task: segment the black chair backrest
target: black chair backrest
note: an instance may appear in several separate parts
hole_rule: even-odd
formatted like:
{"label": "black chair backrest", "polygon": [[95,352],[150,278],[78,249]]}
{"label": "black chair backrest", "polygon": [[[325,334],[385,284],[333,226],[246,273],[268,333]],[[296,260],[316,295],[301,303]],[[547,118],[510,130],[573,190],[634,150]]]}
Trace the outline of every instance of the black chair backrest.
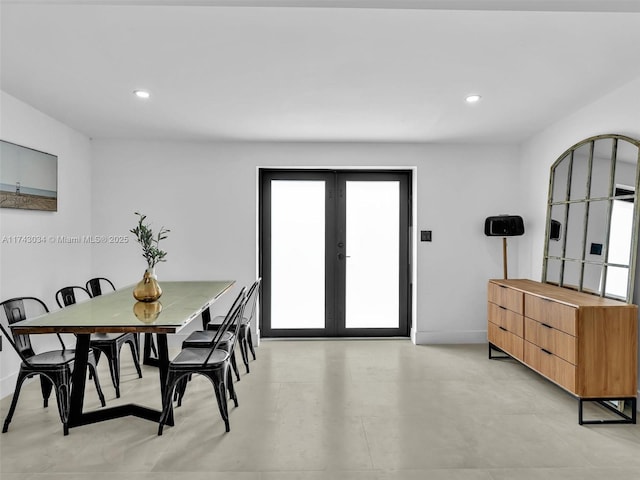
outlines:
{"label": "black chair backrest", "polygon": [[261,285],[261,277],[258,278],[252,285],[249,290],[247,294],[247,304],[250,308],[249,314],[247,317],[250,322],[254,317],[255,313]]}
{"label": "black chair backrest", "polygon": [[79,286],[68,286],[64,287],[56,292],[55,297],[57,303],[60,308],[74,304],[78,301],[76,295],[80,295],[80,297],[92,298],[92,296],[88,290],[83,287]]}
{"label": "black chair backrest", "polygon": [[231,330],[233,325],[233,332],[235,336],[234,341],[237,340],[238,335],[243,313],[247,298],[246,293],[246,287],[243,287],[224,319],[214,336],[211,349],[202,366],[205,367],[211,356],[214,350],[218,349],[219,345],[223,338],[226,332]]}
{"label": "black chair backrest", "polygon": [[[33,310],[36,315],[48,313],[49,311],[45,303],[39,299],[34,297],[17,297],[1,302],[0,304],[3,308],[2,311],[4,314],[2,318],[6,319],[7,327],[17,322],[27,319],[27,309],[25,303]],[[0,321],[0,327],[4,335],[9,341],[22,360],[27,363],[29,358],[35,355],[30,339],[28,334],[13,335],[13,332],[9,333],[10,328],[5,329],[4,322]]]}
{"label": "black chair backrest", "polygon": [[103,286],[109,285],[112,290],[115,290],[115,286],[109,279],[102,277],[97,277],[91,279],[87,281],[85,287],[90,293],[92,297],[100,296],[103,292]]}

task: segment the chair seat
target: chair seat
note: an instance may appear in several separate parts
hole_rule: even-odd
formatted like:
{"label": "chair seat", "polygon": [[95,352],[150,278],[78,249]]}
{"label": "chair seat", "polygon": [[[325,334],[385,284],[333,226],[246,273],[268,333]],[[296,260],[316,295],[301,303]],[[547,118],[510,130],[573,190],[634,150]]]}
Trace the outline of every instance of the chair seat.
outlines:
{"label": "chair seat", "polygon": [[91,343],[110,342],[114,341],[120,338],[128,335],[132,335],[132,333],[91,333]]}
{"label": "chair seat", "polygon": [[[213,330],[206,330],[204,331],[194,331],[183,341],[182,348],[205,348],[211,346],[217,332]],[[234,333],[226,331],[222,336],[221,341],[220,339],[221,344],[226,344],[233,343]]]}
{"label": "chair seat", "polygon": [[29,363],[33,366],[37,366],[39,369],[49,365],[53,368],[57,368],[58,366],[74,362],[75,358],[75,350],[56,350],[52,351],[49,351],[37,354],[28,358]]}
{"label": "chair seat", "polygon": [[[203,364],[209,354],[210,350],[203,348],[184,348],[171,362],[171,368],[179,368],[183,367],[188,368]],[[222,363],[229,358],[229,352],[219,349],[215,349],[207,362],[207,366],[214,366]]]}
{"label": "chair seat", "polygon": [[[57,350],[49,351],[37,354],[28,358],[29,363],[33,366],[37,366],[39,369],[50,365],[54,368],[68,363],[73,365],[75,358],[75,349],[66,349],[64,350]],[[89,363],[96,364],[95,356],[93,350],[89,350]]]}

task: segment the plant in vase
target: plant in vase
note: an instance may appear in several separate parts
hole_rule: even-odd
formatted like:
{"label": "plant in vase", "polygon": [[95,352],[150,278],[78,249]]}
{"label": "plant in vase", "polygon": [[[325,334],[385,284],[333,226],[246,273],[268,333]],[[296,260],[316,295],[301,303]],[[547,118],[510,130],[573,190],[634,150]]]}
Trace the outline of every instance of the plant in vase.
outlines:
{"label": "plant in vase", "polygon": [[142,255],[148,264],[143,278],[136,286],[133,293],[134,297],[139,301],[150,302],[157,300],[163,292],[157,282],[154,269],[157,263],[166,261],[166,252],[159,249],[159,241],[166,239],[170,230],[161,227],[157,235],[154,234],[149,224],[145,224],[146,215],[136,212],[134,213],[139,216],[138,225],[129,231],[135,235],[142,248]]}

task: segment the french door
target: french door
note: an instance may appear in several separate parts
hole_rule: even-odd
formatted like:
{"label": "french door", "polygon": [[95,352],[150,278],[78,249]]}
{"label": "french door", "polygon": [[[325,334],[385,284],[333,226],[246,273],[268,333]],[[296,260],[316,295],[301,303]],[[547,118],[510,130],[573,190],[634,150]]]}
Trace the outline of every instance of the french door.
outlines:
{"label": "french door", "polygon": [[267,337],[298,336],[409,336],[409,278],[410,172],[394,172],[260,170],[260,270],[263,279],[261,321],[261,335]]}

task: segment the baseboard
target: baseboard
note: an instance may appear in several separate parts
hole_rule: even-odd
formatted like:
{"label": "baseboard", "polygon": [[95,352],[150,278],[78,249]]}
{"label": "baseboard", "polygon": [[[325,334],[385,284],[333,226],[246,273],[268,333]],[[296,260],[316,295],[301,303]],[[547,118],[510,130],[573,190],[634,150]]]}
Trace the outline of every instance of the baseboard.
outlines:
{"label": "baseboard", "polygon": [[487,342],[487,330],[481,330],[479,331],[452,331],[430,332],[424,332],[416,331],[414,335],[412,331],[412,340],[416,344],[478,344]]}

